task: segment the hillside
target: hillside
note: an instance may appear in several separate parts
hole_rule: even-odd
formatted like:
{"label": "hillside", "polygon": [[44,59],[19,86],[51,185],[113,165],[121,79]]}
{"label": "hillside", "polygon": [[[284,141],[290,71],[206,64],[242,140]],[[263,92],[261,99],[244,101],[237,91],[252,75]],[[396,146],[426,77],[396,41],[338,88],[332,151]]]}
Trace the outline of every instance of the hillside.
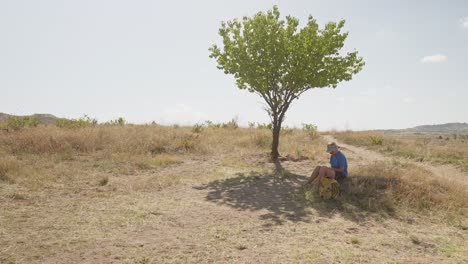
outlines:
{"label": "hillside", "polygon": [[382,130],[383,132],[398,133],[433,133],[450,134],[454,133],[459,134],[467,134],[468,132],[468,123],[445,123],[447,124],[425,125],[417,126],[412,128],[402,129],[398,129]]}
{"label": "hillside", "polygon": [[10,117],[17,117],[22,118],[27,117],[36,118],[40,120],[43,124],[55,124],[56,120],[59,119],[55,116],[50,114],[36,114],[25,116],[19,116],[11,115],[4,113],[0,113],[0,123],[6,122]]}

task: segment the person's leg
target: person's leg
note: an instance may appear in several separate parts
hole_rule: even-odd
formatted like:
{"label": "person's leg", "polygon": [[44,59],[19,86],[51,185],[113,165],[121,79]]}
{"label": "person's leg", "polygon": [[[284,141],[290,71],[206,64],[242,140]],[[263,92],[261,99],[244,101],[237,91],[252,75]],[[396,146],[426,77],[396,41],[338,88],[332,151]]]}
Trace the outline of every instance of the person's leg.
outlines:
{"label": "person's leg", "polygon": [[335,171],[332,169],[325,166],[324,166],[320,168],[318,176],[313,180],[312,184],[317,184],[319,183],[321,178],[325,177],[334,179],[335,177]]}
{"label": "person's leg", "polygon": [[328,168],[327,166],[324,177],[331,178],[331,179],[335,179],[336,175],[336,173],[332,168]]}
{"label": "person's leg", "polygon": [[319,174],[319,173],[321,166],[316,166],[316,167],[312,173],[307,183],[311,183]]}

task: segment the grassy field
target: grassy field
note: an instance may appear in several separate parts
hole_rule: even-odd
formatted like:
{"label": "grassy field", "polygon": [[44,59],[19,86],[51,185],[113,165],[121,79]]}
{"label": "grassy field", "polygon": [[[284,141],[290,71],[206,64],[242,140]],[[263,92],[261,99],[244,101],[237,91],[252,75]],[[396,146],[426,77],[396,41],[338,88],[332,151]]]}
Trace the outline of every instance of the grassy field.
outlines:
{"label": "grassy field", "polygon": [[[269,157],[271,134],[268,129],[225,127],[227,128],[143,126],[126,125],[122,126],[100,126],[71,129],[41,126],[12,132],[0,131],[0,263],[429,263],[465,263],[468,256],[467,188],[436,177],[422,167],[399,159],[372,160],[344,149],[350,164],[350,178],[342,187],[344,192],[336,201],[321,201],[316,189],[303,185],[315,166],[327,164],[326,139],[298,129],[286,129],[281,134],[280,152],[285,158],[280,162],[270,162]],[[350,144],[368,147],[380,151],[391,140],[384,136],[383,145],[371,146],[348,140],[345,134],[337,134],[338,138]],[[394,138],[403,142],[418,139]],[[463,151],[460,159],[467,160],[467,154]]]}

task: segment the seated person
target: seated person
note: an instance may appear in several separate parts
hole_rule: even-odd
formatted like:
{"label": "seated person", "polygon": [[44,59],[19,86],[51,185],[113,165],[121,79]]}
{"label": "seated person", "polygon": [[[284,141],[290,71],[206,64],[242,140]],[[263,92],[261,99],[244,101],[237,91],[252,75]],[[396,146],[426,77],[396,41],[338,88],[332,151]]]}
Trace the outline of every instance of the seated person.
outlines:
{"label": "seated person", "polygon": [[347,161],[345,156],[342,152],[338,150],[338,145],[334,142],[327,144],[327,151],[331,154],[330,158],[330,162],[331,168],[324,166],[317,166],[312,173],[310,178],[307,183],[310,184],[314,184],[318,185],[322,177],[325,177],[335,179],[340,182],[346,178],[348,174],[347,167],[348,169]]}

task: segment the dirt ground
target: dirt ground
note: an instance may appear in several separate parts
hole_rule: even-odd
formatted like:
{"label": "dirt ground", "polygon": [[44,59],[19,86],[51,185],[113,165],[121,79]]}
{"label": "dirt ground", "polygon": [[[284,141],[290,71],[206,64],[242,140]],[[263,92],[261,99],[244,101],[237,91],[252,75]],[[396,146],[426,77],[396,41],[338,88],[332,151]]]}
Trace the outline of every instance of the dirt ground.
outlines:
{"label": "dirt ground", "polygon": [[[113,175],[106,186],[96,186],[95,181],[98,175],[83,175],[82,180],[72,186],[60,181],[52,188],[24,194],[24,197],[13,197],[7,193],[22,193],[20,187],[0,185],[0,263],[468,263],[467,229],[450,224],[409,214],[392,217],[377,213],[363,212],[356,214],[345,214],[332,202],[318,202],[306,205],[294,198],[315,165],[326,164],[326,160],[287,161],[277,164],[267,162],[265,157],[251,157],[243,163],[229,162],[231,157],[218,156],[214,161],[194,156],[179,164],[175,164],[153,171],[140,172],[133,175]],[[342,145],[349,162],[354,167],[387,157],[357,147]],[[174,182],[158,189],[158,176],[165,174],[174,175]],[[286,176],[274,172],[279,166],[288,171]],[[457,171],[461,181],[466,181],[467,176]],[[441,168],[435,167],[434,172],[441,177]]]}

